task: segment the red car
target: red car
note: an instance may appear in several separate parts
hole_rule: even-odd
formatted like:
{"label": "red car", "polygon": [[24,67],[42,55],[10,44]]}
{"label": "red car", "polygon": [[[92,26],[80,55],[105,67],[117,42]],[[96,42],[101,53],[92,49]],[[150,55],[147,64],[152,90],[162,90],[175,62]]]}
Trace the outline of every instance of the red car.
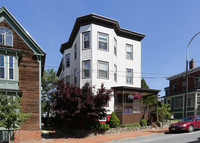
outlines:
{"label": "red car", "polygon": [[181,119],[178,123],[172,124],[169,126],[169,131],[173,132],[178,131],[187,131],[191,132],[195,130],[196,129],[200,128],[200,115],[198,116],[192,116],[186,117]]}

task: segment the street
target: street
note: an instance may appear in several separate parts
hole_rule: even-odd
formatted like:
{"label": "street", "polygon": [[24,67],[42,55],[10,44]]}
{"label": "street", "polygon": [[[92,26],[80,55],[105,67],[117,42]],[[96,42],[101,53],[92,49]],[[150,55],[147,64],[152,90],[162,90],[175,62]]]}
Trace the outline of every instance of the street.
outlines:
{"label": "street", "polygon": [[184,133],[168,133],[152,135],[146,136],[137,137],[125,139],[114,140],[106,143],[196,143],[200,143],[200,130],[198,130],[191,133],[186,132]]}

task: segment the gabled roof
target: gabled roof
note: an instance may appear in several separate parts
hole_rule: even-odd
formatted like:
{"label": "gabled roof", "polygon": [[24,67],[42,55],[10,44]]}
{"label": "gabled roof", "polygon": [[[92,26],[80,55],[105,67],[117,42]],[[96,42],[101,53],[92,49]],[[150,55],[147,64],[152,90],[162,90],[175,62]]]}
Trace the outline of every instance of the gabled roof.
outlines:
{"label": "gabled roof", "polygon": [[42,62],[44,68],[45,56],[46,54],[42,49],[31,36],[22,26],[15,18],[7,9],[7,8],[3,6],[3,7],[0,8],[0,22],[4,20],[6,20],[9,24],[15,31],[24,41],[34,53],[34,55],[37,55],[42,56],[43,59]]}
{"label": "gabled roof", "polygon": [[[186,72],[181,72],[181,73],[168,77],[167,80],[172,80],[180,77],[185,76]],[[197,67],[189,70],[188,69],[188,74],[194,73],[195,72],[200,71],[200,66]]]}
{"label": "gabled roof", "polygon": [[68,42],[62,44],[60,50],[60,51],[63,55],[64,50],[70,48],[71,48],[72,45],[79,30],[81,26],[87,25],[92,23],[106,27],[111,28],[113,28],[118,36],[119,36],[135,40],[140,41],[145,37],[145,35],[135,32],[126,29],[120,28],[120,27],[117,21],[112,19],[108,18],[95,14],[90,14],[85,16],[79,17],[77,18],[70,36]]}

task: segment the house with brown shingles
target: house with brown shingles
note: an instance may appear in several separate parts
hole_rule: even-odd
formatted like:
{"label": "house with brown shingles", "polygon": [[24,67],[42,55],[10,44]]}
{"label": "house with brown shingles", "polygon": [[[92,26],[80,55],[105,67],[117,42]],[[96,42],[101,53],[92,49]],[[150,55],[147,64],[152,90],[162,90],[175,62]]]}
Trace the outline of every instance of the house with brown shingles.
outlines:
{"label": "house with brown shingles", "polygon": [[[27,142],[41,139],[41,83],[42,73],[44,69],[45,57],[45,53],[31,36],[5,7],[1,7],[0,10],[0,95],[6,94],[12,96],[21,96],[22,100],[21,104],[24,112],[31,112],[30,120],[20,127],[20,129],[14,132],[14,136],[15,142],[27,141]],[[6,137],[6,129],[0,127],[0,142],[4,141]]]}

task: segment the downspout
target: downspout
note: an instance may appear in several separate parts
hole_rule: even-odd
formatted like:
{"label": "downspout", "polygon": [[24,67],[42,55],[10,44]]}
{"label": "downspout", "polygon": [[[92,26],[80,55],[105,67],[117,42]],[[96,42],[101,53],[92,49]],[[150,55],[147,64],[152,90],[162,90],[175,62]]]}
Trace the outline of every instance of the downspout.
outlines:
{"label": "downspout", "polygon": [[41,75],[42,77],[41,70],[41,56],[37,56],[37,61],[39,64],[39,128],[41,131]]}

